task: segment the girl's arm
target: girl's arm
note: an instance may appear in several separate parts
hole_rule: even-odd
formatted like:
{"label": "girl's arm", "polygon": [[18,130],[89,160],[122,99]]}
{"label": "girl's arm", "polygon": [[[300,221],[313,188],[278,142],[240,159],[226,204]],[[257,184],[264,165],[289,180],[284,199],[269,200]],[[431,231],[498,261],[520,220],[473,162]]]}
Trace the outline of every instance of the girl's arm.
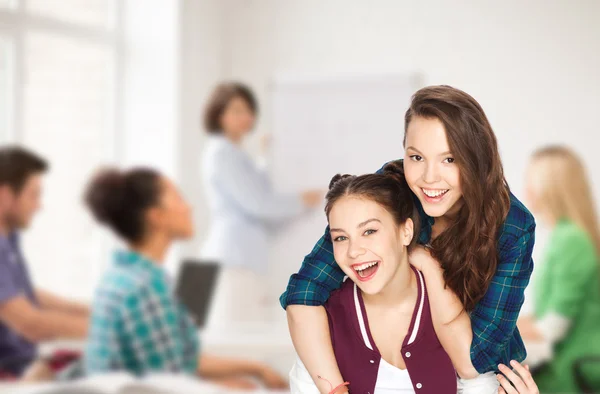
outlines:
{"label": "girl's arm", "polygon": [[529,282],[533,267],[532,254],[534,239],[535,222],[530,215],[526,215],[522,224],[513,219],[514,223],[503,230],[498,243],[499,260],[495,275],[482,299],[479,301],[470,315],[465,312],[460,301],[450,289],[444,289],[443,272],[438,262],[423,248],[416,249],[414,265],[423,271],[427,283],[434,327],[442,344],[449,355],[461,377],[466,378],[474,376],[475,372],[482,373],[497,371],[499,363],[508,364],[512,358],[519,362],[524,360],[526,354],[522,342],[518,340],[518,331],[515,333],[518,316],[524,300],[524,291]]}
{"label": "girl's arm", "polygon": [[[305,258],[299,272],[291,277],[286,291],[280,298],[281,304],[286,310],[290,332],[296,351],[321,393],[328,393],[332,390],[327,380],[335,387],[343,382],[335,357],[331,341],[327,314],[323,305],[327,300],[331,292],[340,287],[343,281],[344,274],[338,266],[334,259],[332,242],[328,226],[324,234],[309,254]],[[335,393],[346,392],[341,389]]]}
{"label": "girl's arm", "polygon": [[[298,354],[320,393],[329,393],[332,388],[344,383],[333,350],[331,340],[327,315],[324,307],[320,307],[297,305],[289,305],[287,309],[288,322],[293,343]],[[338,389],[335,393],[348,393],[346,387]]]}
{"label": "girl's arm", "polygon": [[478,373],[471,361],[470,351],[473,335],[470,318],[458,298],[453,291],[446,287],[441,266],[424,247],[418,246],[410,255],[411,263],[421,270],[425,278],[434,327],[439,340],[449,356],[459,376],[464,379],[471,379],[477,377]]}

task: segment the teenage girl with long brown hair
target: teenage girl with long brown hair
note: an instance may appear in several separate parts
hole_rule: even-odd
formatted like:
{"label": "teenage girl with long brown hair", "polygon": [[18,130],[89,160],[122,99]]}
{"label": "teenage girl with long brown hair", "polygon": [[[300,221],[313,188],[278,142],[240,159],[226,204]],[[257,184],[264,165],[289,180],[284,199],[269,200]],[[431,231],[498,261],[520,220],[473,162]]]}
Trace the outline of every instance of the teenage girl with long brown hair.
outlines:
{"label": "teenage girl with long brown hair", "polygon": [[[411,251],[410,261],[425,277],[435,331],[460,377],[464,379],[474,378],[481,374],[508,373],[507,365],[513,361],[522,361],[526,354],[516,323],[533,267],[531,256],[534,242],[535,221],[532,215],[510,191],[505,178],[495,135],[483,110],[474,98],[462,91],[448,86],[432,86],[417,91],[405,116],[405,155],[403,161],[405,177],[420,210],[422,226],[418,239],[420,246]],[[313,250],[306,257],[299,272],[291,277],[287,290],[281,297],[281,304],[287,308],[291,334],[298,354],[321,392],[329,392],[330,385],[316,376],[326,377],[335,388],[343,382],[332,348],[324,304],[332,291],[340,287],[344,274],[335,263],[329,227]],[[376,265],[366,270],[378,269]]]}

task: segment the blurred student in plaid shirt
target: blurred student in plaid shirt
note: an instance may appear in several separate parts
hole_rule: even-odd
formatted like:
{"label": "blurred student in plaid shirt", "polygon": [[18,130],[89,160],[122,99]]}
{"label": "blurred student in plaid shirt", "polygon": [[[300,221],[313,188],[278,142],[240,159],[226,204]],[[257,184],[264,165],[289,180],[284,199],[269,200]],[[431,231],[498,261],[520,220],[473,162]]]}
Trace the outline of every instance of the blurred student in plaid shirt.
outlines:
{"label": "blurred student in plaid shirt", "polygon": [[[481,106],[467,93],[448,86],[431,86],[417,91],[405,115],[404,158],[402,162],[406,180],[413,193],[421,214],[422,228],[419,238],[420,246],[410,254],[411,263],[424,273],[434,327],[459,376],[464,379],[474,378],[481,374],[508,373],[507,365],[513,360],[522,361],[526,354],[516,323],[533,267],[531,256],[534,242],[535,221],[532,215],[510,191],[505,178],[495,135]],[[344,274],[334,261],[331,237],[328,229],[305,259],[299,272],[291,277],[286,291],[281,298],[282,307],[287,308],[291,334],[298,354],[320,390],[327,391],[330,384],[316,376],[324,377],[335,387],[344,382],[335,361],[329,334],[328,320],[323,305],[332,291],[340,287]]]}
{"label": "blurred student in plaid shirt", "polygon": [[226,386],[240,388],[252,388],[256,385],[249,378],[257,379],[270,388],[284,388],[288,383],[268,366],[255,362],[218,358],[200,353],[197,329],[185,308],[174,296],[174,287],[162,265],[169,248],[175,240],[191,238],[193,231],[190,208],[171,181],[153,170],[141,168],[123,172],[113,169],[102,171],[93,179],[86,192],[86,203],[97,220],[108,227],[125,242],[128,248],[115,253],[113,262],[101,280],[93,301],[89,336],[85,356],[85,373],[92,374],[124,370],[139,376],[155,372],[170,372],[196,375]]}

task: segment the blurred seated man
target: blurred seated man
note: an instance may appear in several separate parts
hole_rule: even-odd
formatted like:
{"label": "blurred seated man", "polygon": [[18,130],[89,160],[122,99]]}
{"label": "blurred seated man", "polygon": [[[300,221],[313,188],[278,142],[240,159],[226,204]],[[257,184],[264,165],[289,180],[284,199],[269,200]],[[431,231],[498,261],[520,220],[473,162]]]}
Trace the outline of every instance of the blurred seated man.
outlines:
{"label": "blurred seated man", "polygon": [[[29,276],[28,270],[19,243],[19,232],[27,228],[40,206],[42,176],[48,169],[47,163],[35,154],[22,148],[14,146],[0,147],[0,379],[18,379],[37,356],[37,343],[60,338],[84,339],[87,332],[89,313],[88,308],[34,287]],[[58,360],[48,360],[53,368],[63,363]],[[64,362],[73,356],[62,353],[61,357]]]}

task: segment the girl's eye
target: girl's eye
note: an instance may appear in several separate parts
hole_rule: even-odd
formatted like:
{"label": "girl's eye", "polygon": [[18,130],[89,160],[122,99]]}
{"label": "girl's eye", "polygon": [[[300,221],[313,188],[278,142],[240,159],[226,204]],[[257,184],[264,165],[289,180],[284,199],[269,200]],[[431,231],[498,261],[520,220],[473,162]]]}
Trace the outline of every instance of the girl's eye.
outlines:
{"label": "girl's eye", "polygon": [[422,161],[424,159],[421,156],[417,155],[413,155],[409,156],[411,160],[418,162]]}
{"label": "girl's eye", "polygon": [[343,241],[347,239],[347,237],[343,236],[338,236],[340,237],[336,237],[334,240],[334,242],[339,242]]}
{"label": "girl's eye", "polygon": [[370,235],[378,231],[373,229],[369,229],[365,231],[364,235]]}
{"label": "girl's eye", "polygon": [[444,163],[451,164],[455,162],[455,159],[453,158],[448,158],[444,160]]}

